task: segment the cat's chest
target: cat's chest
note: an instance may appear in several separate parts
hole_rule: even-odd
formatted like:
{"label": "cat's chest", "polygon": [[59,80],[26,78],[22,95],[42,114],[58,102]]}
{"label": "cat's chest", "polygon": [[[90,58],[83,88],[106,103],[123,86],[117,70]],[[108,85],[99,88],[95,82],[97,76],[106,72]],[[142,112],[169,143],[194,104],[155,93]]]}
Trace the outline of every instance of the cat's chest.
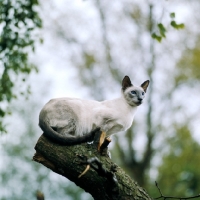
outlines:
{"label": "cat's chest", "polygon": [[130,111],[128,111],[124,113],[120,112],[119,112],[117,116],[116,114],[116,123],[122,125],[123,127],[123,129],[122,127],[123,131],[128,129],[132,124],[134,117],[134,113]]}
{"label": "cat's chest", "polygon": [[120,106],[122,107],[117,107],[116,105],[115,107],[109,106],[111,107],[105,106],[101,106],[103,107],[95,108],[93,111],[92,120],[95,125],[96,123],[96,126],[105,126],[109,128],[111,128],[115,126],[119,128],[120,130],[117,131],[121,131],[125,130],[131,126],[134,116],[134,112],[126,107]]}

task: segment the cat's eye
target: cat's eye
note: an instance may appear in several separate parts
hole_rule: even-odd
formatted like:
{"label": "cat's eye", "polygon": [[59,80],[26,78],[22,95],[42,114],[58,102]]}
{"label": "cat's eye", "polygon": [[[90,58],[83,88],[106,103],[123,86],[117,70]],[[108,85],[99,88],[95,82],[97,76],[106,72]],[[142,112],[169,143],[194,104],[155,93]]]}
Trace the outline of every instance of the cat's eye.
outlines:
{"label": "cat's eye", "polygon": [[146,93],[142,92],[142,96],[143,95]]}
{"label": "cat's eye", "polygon": [[131,94],[136,94],[136,91],[131,91]]}

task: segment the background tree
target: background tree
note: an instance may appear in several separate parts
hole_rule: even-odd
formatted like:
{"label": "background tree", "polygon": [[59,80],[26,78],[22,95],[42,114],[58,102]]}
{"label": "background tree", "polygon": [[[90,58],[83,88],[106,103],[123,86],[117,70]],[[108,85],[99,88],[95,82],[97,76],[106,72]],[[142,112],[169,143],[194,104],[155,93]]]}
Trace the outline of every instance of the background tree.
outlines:
{"label": "background tree", "polygon": [[[119,1],[111,2],[103,1],[65,1],[61,2],[55,1],[47,2],[41,0],[41,15],[44,23],[43,32],[45,40],[43,47],[38,48],[34,63],[41,67],[40,79],[30,82],[39,90],[42,83],[47,77],[59,84],[59,88],[46,82],[45,90],[51,92],[49,95],[44,94],[37,98],[33,94],[32,98],[37,100],[41,108],[44,103],[53,97],[62,96],[73,96],[83,98],[93,98],[99,100],[117,97],[121,88],[121,80],[126,73],[133,79],[133,83],[139,84],[148,78],[151,71],[153,92],[148,91],[146,101],[139,109],[132,128],[129,132],[120,134],[112,137],[111,151],[112,159],[133,177],[143,184],[139,177],[145,177],[145,186],[153,196],[157,196],[157,190],[154,185],[154,180],[158,179],[159,184],[161,184],[163,193],[168,192],[162,181],[166,174],[160,174],[162,169],[165,165],[169,175],[172,170],[170,160],[174,160],[169,155],[175,156],[170,146],[172,144],[170,138],[175,138],[178,142],[182,143],[178,138],[182,135],[180,127],[188,128],[188,134],[192,134],[191,141],[198,140],[199,113],[197,109],[199,105],[198,78],[198,58],[193,53],[198,46],[199,5],[198,1],[181,1],[174,0],[172,5],[170,1],[152,2],[152,32],[150,30],[150,10],[149,1]],[[66,191],[73,199],[80,198],[76,196],[78,188],[74,186],[71,191],[68,184],[63,183],[59,176],[55,176],[47,171],[47,176],[42,179],[41,184],[46,197],[55,188],[54,199],[61,199]],[[137,176],[137,164],[142,163],[148,144],[148,128],[147,117],[151,104],[151,121],[153,137],[151,142],[152,156],[141,176]],[[24,154],[29,155],[24,152],[11,156],[12,146],[7,147],[7,140],[3,144],[4,150],[4,165],[0,164],[2,171],[1,175],[6,172],[6,166],[8,170],[13,159],[20,158]],[[30,176],[31,163],[24,171],[25,178],[19,179],[18,172],[14,176],[3,180],[11,183],[10,180],[15,180],[15,185],[32,184],[27,181]],[[150,38],[153,32],[159,34],[158,23],[169,24],[166,28],[166,39],[162,37],[162,44]],[[171,12],[176,12],[175,18],[178,24],[184,22],[185,26],[184,30],[176,32],[169,22]],[[7,137],[12,141],[12,135],[16,127],[22,124],[19,120]],[[11,184],[5,184],[4,191],[15,191]],[[177,176],[179,184],[188,184],[188,177],[181,182]],[[23,136],[20,141],[27,142],[31,138]],[[184,133],[180,139],[186,141],[189,137]],[[35,170],[39,177],[44,169]],[[15,192],[9,194],[9,199],[14,199]],[[32,181],[37,185],[33,185],[34,190],[38,188],[37,181]],[[198,170],[194,161],[193,166],[194,172]],[[37,126],[37,118],[31,122]],[[174,153],[178,145],[173,145]],[[18,197],[23,197],[21,189]],[[41,130],[37,128],[36,132],[40,134]],[[16,171],[15,164],[11,171]],[[18,147],[18,143],[12,147]],[[184,168],[184,174],[188,170]],[[162,173],[167,172],[163,168]],[[176,190],[172,193],[176,196]],[[154,50],[150,49],[151,44]],[[39,108],[34,108],[39,112]],[[189,152],[190,145],[187,146]],[[176,180],[172,180],[173,185]],[[52,188],[49,183],[53,183]],[[15,116],[14,120],[19,119]],[[31,117],[32,113],[27,115]],[[188,187],[184,185],[182,188]]]}
{"label": "background tree", "polygon": [[[171,195],[173,190],[176,192],[176,196],[189,196],[198,195],[200,188],[199,181],[198,176],[199,178],[199,172],[197,169],[197,160],[200,158],[198,153],[200,147],[198,143],[192,138],[191,133],[187,125],[179,126],[181,125],[176,124],[176,132],[172,136],[168,138],[167,143],[169,149],[165,152],[162,158],[162,165],[159,166],[158,171],[158,175],[157,180],[160,188],[165,191],[165,195]],[[152,196],[156,196],[157,191],[151,188],[156,186],[153,184],[149,184],[149,191],[152,191]]]}
{"label": "background tree", "polygon": [[[192,195],[197,194],[200,188],[200,184],[199,186],[198,181],[199,174],[196,168],[197,163],[195,162],[199,159],[198,157],[199,155],[195,152],[198,152],[200,147],[198,143],[191,137],[191,133],[188,127],[186,125],[182,127],[177,127],[176,137],[173,137],[169,139],[170,147],[169,154],[164,157],[163,158],[163,164],[159,169],[159,175],[158,180],[163,178],[162,183],[166,185],[169,191],[169,185],[164,182],[170,179],[173,175],[175,180],[171,181],[171,188],[175,188],[178,194]],[[164,172],[165,168],[165,164],[169,166],[172,165],[172,169],[168,175],[168,171]],[[173,148],[177,151],[172,150],[174,145],[177,148]],[[170,163],[168,164],[167,162],[171,162],[171,165]]]}
{"label": "background tree", "polygon": [[[36,9],[38,5],[38,0],[24,0],[20,1],[6,0],[2,0],[0,3],[0,61],[0,100],[1,104],[0,111],[0,132],[5,131],[5,125],[2,120],[5,115],[11,113],[11,110],[7,107],[9,102],[14,98],[15,98],[19,95],[25,93],[24,89],[20,90],[14,90],[14,86],[18,86],[19,80],[23,82],[26,80],[26,75],[30,74],[30,72],[37,69],[35,66],[28,63],[28,52],[34,51],[34,42],[36,38],[36,29],[41,27],[41,20]],[[26,87],[27,93],[30,93],[30,88]]]}

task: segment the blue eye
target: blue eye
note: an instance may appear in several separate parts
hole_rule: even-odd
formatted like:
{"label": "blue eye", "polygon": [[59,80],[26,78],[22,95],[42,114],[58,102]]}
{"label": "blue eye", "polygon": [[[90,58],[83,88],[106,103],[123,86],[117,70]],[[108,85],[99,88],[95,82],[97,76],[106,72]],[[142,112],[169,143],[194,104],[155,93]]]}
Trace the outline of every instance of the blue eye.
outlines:
{"label": "blue eye", "polygon": [[136,94],[136,92],[135,91],[131,91],[131,94]]}
{"label": "blue eye", "polygon": [[146,93],[142,92],[142,96],[143,95]]}

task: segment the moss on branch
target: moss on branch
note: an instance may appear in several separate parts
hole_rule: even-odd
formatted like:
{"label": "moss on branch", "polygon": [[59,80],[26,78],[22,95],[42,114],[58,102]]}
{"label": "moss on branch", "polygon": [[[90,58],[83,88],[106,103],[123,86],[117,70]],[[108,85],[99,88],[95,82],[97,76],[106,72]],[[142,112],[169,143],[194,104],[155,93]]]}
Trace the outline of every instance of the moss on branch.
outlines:
{"label": "moss on branch", "polygon": [[[96,145],[84,143],[85,144],[70,146],[65,146],[54,143],[42,135],[39,139],[35,147],[36,152],[33,158],[33,160],[42,164],[53,171],[63,176],[72,181],[77,185],[92,195],[95,200],[111,200],[109,199],[116,200],[134,200],[138,199],[145,200],[149,200],[151,199],[145,191],[134,181],[119,167],[114,164],[110,158],[104,154],[103,157],[97,150]],[[113,173],[117,180],[117,184],[112,184],[109,178],[104,175],[102,175],[98,168],[93,165],[84,175],[79,178],[78,177],[85,169],[88,163],[83,163],[80,157],[80,155],[90,160],[96,157],[99,163],[96,163],[96,165],[102,166],[104,171]],[[115,165],[115,172],[112,172],[112,168]]]}

